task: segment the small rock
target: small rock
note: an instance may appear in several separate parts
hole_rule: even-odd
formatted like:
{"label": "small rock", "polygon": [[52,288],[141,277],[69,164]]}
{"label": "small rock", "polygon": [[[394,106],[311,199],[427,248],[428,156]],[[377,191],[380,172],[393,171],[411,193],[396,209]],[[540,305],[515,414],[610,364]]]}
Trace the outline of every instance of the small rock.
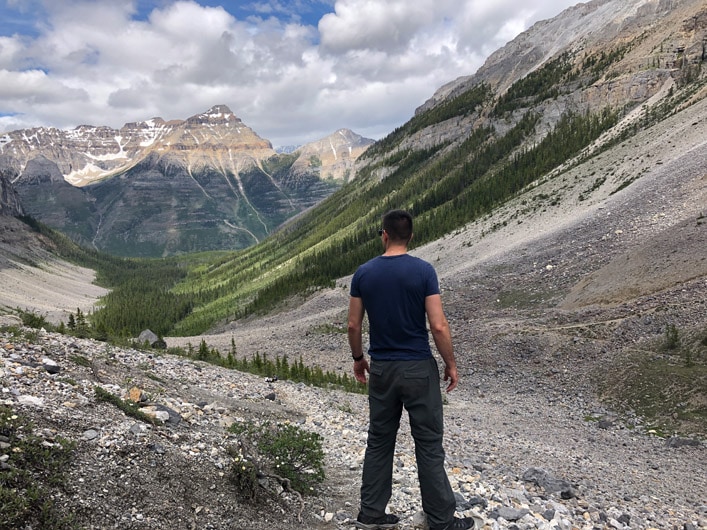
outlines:
{"label": "small rock", "polygon": [[42,365],[46,371],[50,374],[56,374],[60,372],[61,368],[56,362],[51,359],[47,358],[42,358]]}
{"label": "small rock", "polygon": [[88,429],[90,430],[85,431],[82,436],[84,440],[90,441],[95,439],[99,436],[99,432],[94,429]]}

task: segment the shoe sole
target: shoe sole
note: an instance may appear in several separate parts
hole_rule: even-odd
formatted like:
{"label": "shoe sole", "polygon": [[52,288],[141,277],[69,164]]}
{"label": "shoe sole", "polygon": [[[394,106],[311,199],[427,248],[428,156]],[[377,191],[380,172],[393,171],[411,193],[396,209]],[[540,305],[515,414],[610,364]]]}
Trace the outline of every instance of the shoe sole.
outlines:
{"label": "shoe sole", "polygon": [[393,529],[398,527],[398,523],[392,523],[380,524],[374,523],[368,524],[362,523],[358,521],[354,521],[354,526],[362,530],[388,530]]}

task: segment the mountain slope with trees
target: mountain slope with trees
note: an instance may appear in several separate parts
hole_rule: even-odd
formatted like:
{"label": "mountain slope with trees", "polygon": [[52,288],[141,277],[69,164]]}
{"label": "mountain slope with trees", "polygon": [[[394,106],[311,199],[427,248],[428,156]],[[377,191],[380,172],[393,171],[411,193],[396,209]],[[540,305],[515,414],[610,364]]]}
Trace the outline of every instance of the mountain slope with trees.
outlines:
{"label": "mountain slope with trees", "polygon": [[[640,180],[643,172],[630,172],[620,176],[600,175],[588,168],[604,153],[679,112],[690,120],[690,109],[705,98],[705,57],[702,42],[707,30],[706,12],[703,3],[685,0],[668,9],[661,3],[632,2],[635,13],[621,24],[617,34],[615,20],[603,18],[615,2],[595,2],[586,7],[585,20],[604,23],[608,33],[596,32],[592,37],[581,35],[543,62],[531,62],[525,76],[513,70],[518,79],[504,90],[508,75],[500,81],[482,72],[498,72],[493,56],[469,86],[463,85],[432,105],[426,105],[411,120],[368,149],[359,161],[355,181],[257,246],[194,271],[174,291],[194,294],[200,301],[192,313],[175,327],[175,333],[198,334],[223,321],[261,312],[292,295],[331,285],[335,279],[351,273],[357,264],[378,253],[378,243],[373,236],[382,212],[396,206],[411,210],[418,221],[415,239],[417,245],[433,241],[493,212],[520,193],[533,198],[532,188],[540,181],[581,165],[586,197],[611,182],[615,193]],[[536,33],[543,36],[577,14],[571,9],[554,20],[535,27],[507,46],[511,49],[521,43],[534,43]],[[530,203],[560,203],[560,195],[526,200]],[[626,2],[619,13],[625,17]]]}
{"label": "mountain slope with trees", "polygon": [[[178,275],[158,284],[148,279],[109,297],[93,319],[110,334],[138,334],[149,322],[138,316],[131,322],[133,300],[152,285],[160,302],[152,312],[161,334],[196,335],[235,319],[263,313],[289,299],[332,286],[336,279],[351,274],[357,265],[379,252],[375,232],[381,213],[392,207],[408,208],[417,218],[415,245],[422,245],[493,215],[508,201],[518,198],[527,206],[518,212],[516,223],[535,209],[566,204],[561,187],[540,195],[534,191],[538,184],[574,169],[576,184],[585,189],[572,206],[578,213],[591,203],[590,198],[633,188],[651,166],[650,158],[621,174],[600,174],[592,167],[606,152],[617,148],[677,113],[700,122],[698,106],[706,94],[704,40],[707,33],[707,10],[701,2],[615,2],[603,0],[575,6],[552,20],[539,23],[494,54],[477,73],[444,86],[409,121],[372,146],[358,159],[355,178],[332,196],[290,222],[260,244],[238,252],[216,256],[182,257]],[[577,20],[582,19],[582,30],[568,37],[567,27],[577,28]],[[265,170],[274,175],[280,170],[274,167]]]}

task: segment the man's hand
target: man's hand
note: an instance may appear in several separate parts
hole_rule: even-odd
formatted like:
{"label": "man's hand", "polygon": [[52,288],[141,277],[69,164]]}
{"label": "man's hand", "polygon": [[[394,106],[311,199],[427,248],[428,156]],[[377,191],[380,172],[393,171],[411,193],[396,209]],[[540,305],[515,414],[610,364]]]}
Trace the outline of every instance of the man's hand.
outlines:
{"label": "man's hand", "polygon": [[457,370],[456,366],[452,366],[446,365],[444,372],[444,381],[450,381],[447,387],[446,392],[451,392],[457,386],[458,382],[458,377]]}
{"label": "man's hand", "polygon": [[444,314],[440,294],[430,295],[425,298],[425,309],[427,314],[431,332],[438,352],[440,354],[445,365],[444,376],[444,381],[449,381],[446,391],[451,392],[457,385],[458,381],[458,377],[450,330],[448,322]]}
{"label": "man's hand", "polygon": [[358,361],[354,361],[354,375],[357,381],[366,385],[367,381],[367,377],[365,373],[370,372],[368,362],[365,357]]}

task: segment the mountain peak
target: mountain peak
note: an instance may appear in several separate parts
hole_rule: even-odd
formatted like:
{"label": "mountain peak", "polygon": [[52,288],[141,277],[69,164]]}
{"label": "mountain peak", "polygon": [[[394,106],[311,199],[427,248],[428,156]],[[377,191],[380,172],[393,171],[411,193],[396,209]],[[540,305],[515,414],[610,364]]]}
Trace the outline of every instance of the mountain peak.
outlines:
{"label": "mountain peak", "polygon": [[362,137],[349,129],[342,128],[324,138],[304,145],[298,148],[299,156],[293,167],[299,171],[306,173],[314,168],[318,169],[321,178],[337,180],[346,182],[353,176],[355,163],[358,158],[369,146],[373,144],[374,140]]}
{"label": "mountain peak", "polygon": [[269,141],[260,137],[225,105],[216,105],[187,119],[165,120],[159,117],[125,124],[119,131],[106,126],[81,126],[71,131],[40,131],[33,134],[20,131],[0,137],[0,177],[5,173],[4,182],[0,182],[0,214],[16,215],[20,198],[27,213],[87,244],[122,255],[154,256],[186,251],[242,248],[260,240],[285,220],[328,196],[353,174],[354,161],[372,141],[361,137],[347,129],[341,129],[313,146],[301,160],[291,157],[270,161],[276,154]]}
{"label": "mountain peak", "polygon": [[227,105],[222,104],[213,106],[205,112],[192,116],[186,120],[188,124],[208,124],[219,125],[237,123],[243,123],[231,110]]}

